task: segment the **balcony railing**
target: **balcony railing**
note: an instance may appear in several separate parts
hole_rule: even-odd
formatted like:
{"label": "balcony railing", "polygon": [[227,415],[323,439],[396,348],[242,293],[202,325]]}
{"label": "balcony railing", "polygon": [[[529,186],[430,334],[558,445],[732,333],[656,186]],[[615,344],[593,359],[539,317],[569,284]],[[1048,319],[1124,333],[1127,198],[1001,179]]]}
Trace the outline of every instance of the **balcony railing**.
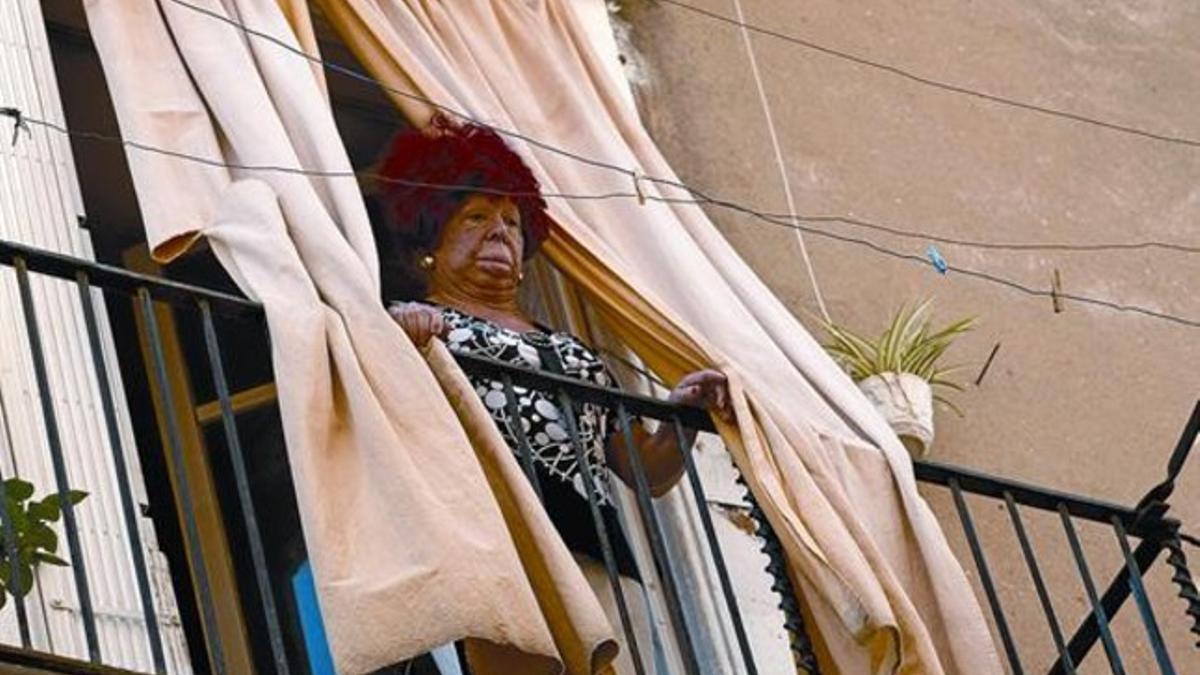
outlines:
{"label": "balcony railing", "polygon": [[[264,539],[262,495],[257,495],[241,437],[239,398],[231,391],[226,370],[231,355],[222,352],[220,325],[228,320],[245,320],[265,331],[259,306],[240,297],[0,241],[0,265],[14,271],[55,479],[63,506],[62,524],[86,645],[82,659],[50,654],[34,642],[23,596],[16,594],[2,615],[15,614],[21,643],[0,649],[0,662],[20,663],[56,672],[116,672],[121,662],[105,651],[97,632],[88,567],[75,510],[66,495],[71,486],[64,454],[70,449],[59,436],[55,403],[49,391],[43,330],[60,330],[39,322],[29,277],[37,274],[76,284],[95,370],[101,383],[108,383],[96,307],[98,296],[131,298],[148,364],[147,384],[165,429],[163,445],[176,497],[172,513],[154,507],[155,518],[179,519],[182,541],[163,547],[192,602],[183,602],[192,666],[198,672],[229,673],[222,629],[192,492],[193,477],[185,470],[185,446],[171,368],[156,307],[167,306],[199,323],[203,358],[189,366],[206,370],[216,401],[204,420],[220,422],[228,464],[222,508],[247,555],[239,557],[239,596],[259,673],[313,673],[309,648],[294,635],[296,620],[282,605],[295,594],[279,578]],[[1141,630],[1138,649],[1149,647],[1153,663],[1161,673],[1195,672],[1196,654],[1191,647],[1173,653],[1163,631],[1163,623],[1200,637],[1200,600],[1187,565],[1180,523],[1166,514],[1174,482],[1200,429],[1199,404],[1170,459],[1167,478],[1132,508],[932,462],[916,462],[916,475],[928,490],[948,490],[994,629],[1012,672],[1076,673],[1094,652],[1098,641],[1112,673],[1134,672],[1121,643],[1112,625],[1131,597]],[[714,431],[704,411],[464,355],[458,359],[467,372],[501,381],[512,404],[516,385],[555,393],[565,414],[578,461],[588,462],[573,423],[579,405],[586,402],[614,410],[627,438],[635,416],[673,426],[681,443],[689,430]],[[697,648],[703,626],[689,615],[680,571],[636,452],[632,459],[637,509],[654,562],[641,576],[659,579],[671,634],[680,669],[688,675],[715,672]],[[168,673],[159,616],[137,523],[139,513],[117,425],[116,401],[127,394],[102,387],[101,425],[107,430],[115,467],[114,486],[129,538],[132,583],[140,599],[143,638],[154,659],[149,672]],[[725,561],[701,478],[690,452],[684,451],[685,475],[736,646],[736,672],[767,673],[739,608],[738,584]],[[1054,606],[1056,593],[1025,522],[1031,512],[1050,514],[1061,523],[1062,544],[1055,551],[1070,558],[1088,599],[1082,616],[1062,617]],[[797,668],[814,674],[818,669],[778,543],[763,515],[746,495],[781,603]],[[968,502],[991,502],[1006,512],[1025,569],[989,565],[988,547]],[[1083,522],[1108,528],[1121,565],[1104,571],[1098,584],[1077,527]],[[1165,563],[1183,601],[1179,611],[1160,614],[1143,580],[1166,552]],[[584,471],[584,485],[621,616],[627,615],[609,537],[598,509],[596,487]],[[1013,622],[1043,621],[1053,643],[1053,656],[1044,664],[1017,638]],[[1041,616],[1014,616],[1014,607],[1002,607],[1002,588],[1032,584]],[[2,537],[10,567],[2,577],[19,586],[20,571],[11,519],[5,513]],[[627,619],[620,628],[639,659],[651,659],[651,645],[638,644]],[[520,462],[537,485],[528,442],[518,437]],[[270,406],[269,382],[255,399]]]}

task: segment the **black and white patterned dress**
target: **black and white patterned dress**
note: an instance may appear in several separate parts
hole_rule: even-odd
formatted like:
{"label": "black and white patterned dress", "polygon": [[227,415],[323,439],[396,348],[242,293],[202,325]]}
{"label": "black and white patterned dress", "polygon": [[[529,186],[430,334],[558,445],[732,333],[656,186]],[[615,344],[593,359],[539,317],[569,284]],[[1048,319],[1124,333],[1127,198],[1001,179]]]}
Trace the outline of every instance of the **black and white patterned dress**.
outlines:
{"label": "black and white patterned dress", "polygon": [[[547,512],[571,550],[602,561],[602,555],[573,446],[555,393],[513,385],[518,410],[517,421],[512,418],[502,382],[485,376],[470,376],[471,382],[510,447],[519,455],[516,425],[519,420],[530,448]],[[552,372],[600,386],[615,387],[616,381],[611,372],[593,351],[572,334],[545,329],[526,332],[515,331],[452,308],[437,306],[447,326],[446,343],[452,352],[471,354],[528,368]],[[585,450],[608,535],[613,545],[618,567],[623,575],[638,578],[637,570],[614,509],[605,452],[612,435],[620,431],[614,410],[590,403],[577,404],[576,425]]]}

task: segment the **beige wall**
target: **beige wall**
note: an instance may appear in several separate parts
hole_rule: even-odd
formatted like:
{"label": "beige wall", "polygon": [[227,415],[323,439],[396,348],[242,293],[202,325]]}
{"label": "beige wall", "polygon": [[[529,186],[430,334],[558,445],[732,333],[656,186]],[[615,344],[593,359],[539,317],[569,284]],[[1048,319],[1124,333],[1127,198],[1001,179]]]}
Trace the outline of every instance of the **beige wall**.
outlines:
{"label": "beige wall", "polygon": [[[1163,143],[949,93],[758,34],[752,37],[800,213],[859,217],[898,227],[989,241],[1089,243],[1154,239],[1200,246],[1200,148]],[[897,305],[931,295],[941,318],[978,314],[983,325],[953,350],[953,358],[973,364],[966,378],[972,381],[995,342],[1003,345],[984,382],[955,397],[966,417],[939,410],[934,458],[1128,504],[1159,479],[1187,416],[1200,394],[1200,329],[1068,302],[1064,314],[1053,313],[1051,301],[954,274],[942,278],[927,266],[890,258],[860,247],[808,235],[808,246],[833,319],[860,330],[878,331]],[[1200,138],[1200,4],[1161,1],[988,3],[743,0],[748,21],[955,84],[1172,135]],[[786,211],[786,203],[739,29],[667,4],[638,2],[627,14],[643,70],[638,94],[642,115],[684,181],[762,211]],[[1200,255],[1159,250],[1093,253],[987,251],[941,244],[948,261],[1047,290],[1054,268],[1061,270],[1066,292],[1108,299],[1200,320]],[[809,327],[816,307],[793,232],[715,208],[708,211],[736,248]],[[1046,663],[1052,644],[1004,513],[995,503],[973,502],[1009,613],[1035,672]],[[1059,617],[1070,631],[1086,603],[1056,518],[1031,516],[1029,526],[1056,593]],[[1152,575],[1156,606],[1177,651],[1190,657],[1182,609],[1162,568]],[[1200,458],[1194,458],[1173,500],[1178,513],[1200,532]],[[1122,653],[1140,661],[1130,672],[1148,672],[1144,634],[1130,605],[1119,622]],[[1084,533],[1096,576],[1108,577],[1117,563],[1111,531],[1088,527]],[[897,251],[922,256],[927,243],[836,224],[820,224],[832,231],[868,239]],[[930,489],[929,494],[964,561],[969,559],[949,501]],[[712,11],[733,16],[733,0],[685,0]],[[1105,669],[1098,649],[1087,663],[1090,670]]]}

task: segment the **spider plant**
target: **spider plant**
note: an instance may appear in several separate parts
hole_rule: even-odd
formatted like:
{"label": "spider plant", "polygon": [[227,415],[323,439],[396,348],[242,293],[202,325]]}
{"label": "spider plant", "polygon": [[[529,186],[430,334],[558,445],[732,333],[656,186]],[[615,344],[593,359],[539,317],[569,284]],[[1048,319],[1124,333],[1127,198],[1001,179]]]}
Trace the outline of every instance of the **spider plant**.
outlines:
{"label": "spider plant", "polygon": [[[943,366],[940,361],[948,348],[957,337],[970,330],[975,325],[976,317],[964,317],[935,330],[929,314],[930,299],[917,304],[903,306],[893,317],[886,329],[876,338],[870,338],[833,323],[822,322],[831,339],[823,346],[846,370],[856,383],[869,377],[886,373],[910,373],[928,381],[933,388],[962,391],[962,385],[950,377],[963,366]],[[961,416],[961,411],[942,395],[934,393],[934,398]]]}

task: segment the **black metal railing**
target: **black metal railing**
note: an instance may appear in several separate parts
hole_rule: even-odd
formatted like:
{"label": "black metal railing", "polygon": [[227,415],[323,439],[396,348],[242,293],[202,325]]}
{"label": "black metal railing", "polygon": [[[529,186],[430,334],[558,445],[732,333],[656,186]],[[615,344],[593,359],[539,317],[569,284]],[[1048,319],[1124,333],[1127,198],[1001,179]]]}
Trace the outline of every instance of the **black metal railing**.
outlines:
{"label": "black metal railing", "polygon": [[[166,417],[174,470],[173,478],[185,504],[190,504],[190,480],[183,468],[182,449],[161,341],[153,307],[154,300],[207,309],[216,306],[229,315],[257,316],[260,310],[244,299],[0,240],[0,265],[14,269],[28,344],[56,486],[85,639],[88,664],[112,665],[101,649],[87,565],[73,502],[65,455],[47,370],[42,331],[46,324],[39,319],[31,282],[32,273],[76,284],[86,330],[86,338],[101,397],[101,413],[115,471],[114,476],[143,622],[155,673],[167,673],[167,663],[145,551],[138,522],[139,505],[135,501],[125,449],[120,432],[115,397],[125,393],[112,391],[102,346],[95,291],[123,293],[136,300],[141,311],[160,395],[164,397],[160,409]],[[174,559],[184,558],[195,579],[204,636],[190,635],[189,640],[201,640],[210,656],[213,672],[224,673],[221,640],[201,552],[200,536],[192,508],[181,508],[187,543]],[[55,672],[93,672],[66,659],[34,649],[24,593],[9,593],[14,606],[23,653],[21,664],[49,669]],[[8,588],[20,589],[22,568],[11,514],[5,511],[3,538],[10,566]]]}
{"label": "black metal railing", "polygon": [[[1100,640],[1112,673],[1129,672],[1121,656],[1111,623],[1126,600],[1133,595],[1152,655],[1161,673],[1177,673],[1142,579],[1162,551],[1167,550],[1174,559],[1168,563],[1185,604],[1184,614],[1192,620],[1186,630],[1200,637],[1200,605],[1180,541],[1180,522],[1166,517],[1165,501],[1154,500],[1149,508],[1130,508],[932,462],[915,463],[918,480],[946,487],[950,493],[1011,672],[1018,674],[1028,672],[1075,673]],[[996,576],[986,554],[965,494],[989,498],[1003,505],[1054,648],[1054,661],[1046,667],[1032,665],[1024,655],[1001,601]],[[1063,540],[1087,597],[1088,609],[1068,638],[1054,605],[1043,570],[1044,560],[1038,556],[1028,534],[1021,507],[1056,515],[1061,527]],[[1077,530],[1078,522],[1098,523],[1111,530],[1122,563],[1100,595]],[[1199,404],[1191,418],[1175,457],[1183,458],[1195,440],[1200,416]],[[1181,654],[1187,661],[1194,664],[1195,654]],[[1130,538],[1139,539],[1135,548],[1130,551]]]}
{"label": "black metal railing", "polygon": [[[1012,671],[1076,672],[1099,641],[1114,673],[1129,672],[1111,624],[1127,599],[1132,596],[1157,668],[1164,673],[1182,672],[1174,658],[1194,665],[1194,653],[1171,654],[1142,579],[1163,552],[1192,623],[1187,629],[1200,635],[1200,602],[1186,560],[1180,523],[1167,516],[1167,501],[1200,428],[1199,404],[1169,462],[1168,477],[1137,506],[1130,508],[942,464],[917,461],[915,474],[922,483],[947,489],[964,533],[993,623]],[[0,241],[0,265],[15,269],[57,484],[64,509],[64,526],[91,664],[109,663],[97,636],[86,567],[70,502],[63,443],[57,437],[55,404],[48,392],[38,317],[28,278],[35,273],[77,284],[96,372],[105,373],[95,309],[95,289],[130,297],[140,318],[141,336],[148,350],[157,408],[165,417],[165,442],[178,502],[184,545],[164,548],[173,563],[189,570],[196,606],[193,624],[202,628],[187,635],[200,670],[229,673],[199,529],[193,510],[168,362],[155,309],[158,302],[199,318],[205,358],[190,367],[204,368],[214,387],[233,487],[225,494],[247,546],[249,574],[240,601],[265,639],[253,646],[264,653],[256,663],[260,672],[310,673],[303,651],[290,646],[290,624],[277,600],[286,592],[272,576],[250,472],[226,371],[229,355],[222,353],[218,325],[229,318],[252,319],[262,326],[260,306],[236,296]],[[764,673],[740,610],[737,586],[723,555],[702,482],[686,442],[691,432],[715,430],[704,411],[585,383],[575,379],[460,355],[459,362],[469,374],[501,381],[510,407],[515,406],[514,387],[536,387],[560,402],[577,461],[584,467],[589,460],[576,425],[581,404],[589,403],[614,410],[627,447],[632,450],[634,418],[652,419],[673,426],[704,538],[737,643],[737,672]],[[1001,603],[1001,592],[966,496],[993,501],[1005,510],[1053,643],[1056,662],[1035,667],[1016,635]],[[643,570],[643,579],[658,575],[681,668],[689,675],[714,672],[697,654],[698,622],[688,617],[678,561],[672,555],[639,453],[630,452],[637,507],[652,552],[654,570]],[[1068,634],[1053,601],[1055,591],[1026,528],[1023,514],[1027,509],[1052,514],[1060,520],[1066,548],[1087,594],[1089,609]],[[136,510],[117,426],[115,398],[125,392],[104,391],[102,413],[113,451],[119,499],[127,533],[154,672],[166,672],[162,641],[136,521]],[[816,674],[816,660],[778,540],[750,495],[746,495],[785,615],[797,668]],[[606,526],[590,471],[580,472],[626,639],[639,673],[648,671],[652,645],[639,643],[631,622]],[[1075,526],[1082,521],[1111,527],[1122,563],[1100,592]],[[14,598],[23,654],[36,656],[22,599]],[[521,463],[538,489],[531,448],[517,423],[517,449]],[[2,534],[11,562],[16,545],[10,526]]]}

